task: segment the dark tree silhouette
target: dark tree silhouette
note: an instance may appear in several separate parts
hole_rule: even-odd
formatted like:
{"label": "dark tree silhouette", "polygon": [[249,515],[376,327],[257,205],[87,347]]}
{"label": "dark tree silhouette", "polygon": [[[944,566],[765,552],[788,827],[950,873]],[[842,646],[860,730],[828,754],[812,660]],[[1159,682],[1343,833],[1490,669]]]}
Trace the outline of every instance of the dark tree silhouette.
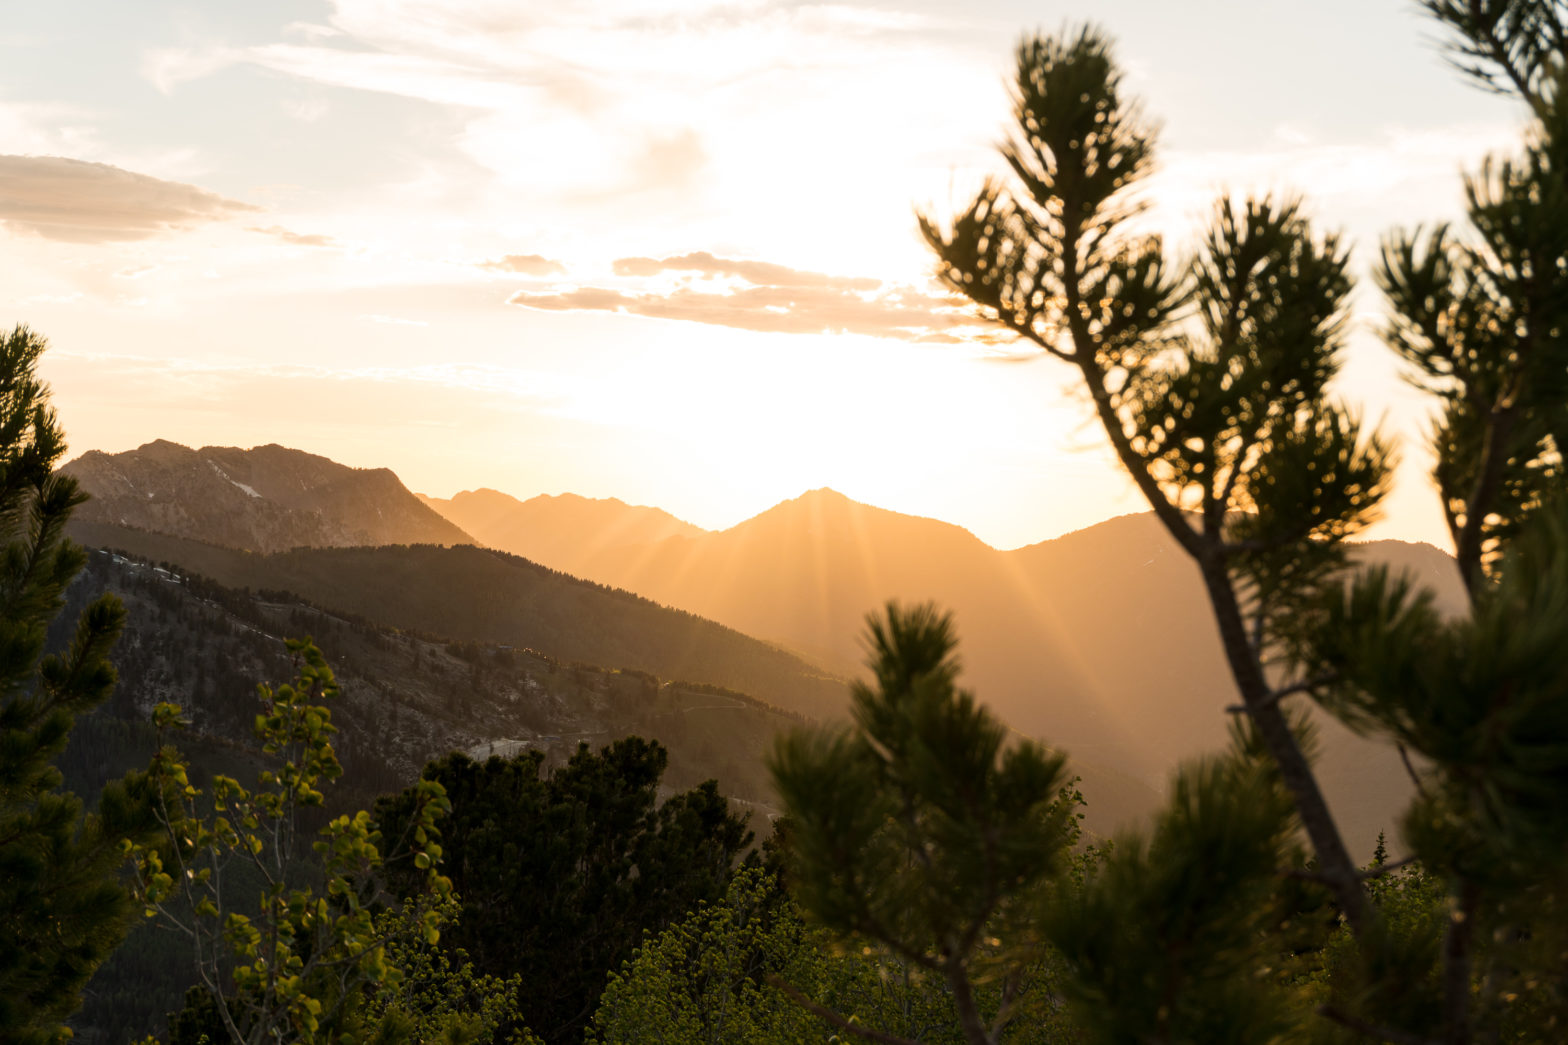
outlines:
{"label": "dark tree silhouette", "polygon": [[46,387],[35,372],[47,341],[21,325],[0,339],[0,625],[0,1039],[10,1042],[53,1042],[65,1034],[64,1020],[80,1006],[82,987],[127,932],[132,903],[115,876],[123,860],[121,840],[148,838],[153,826],[144,775],[105,786],[96,813],[85,815],[79,798],[61,789],[62,776],[54,764],[64,749],[75,718],[107,698],[116,678],[107,658],[123,623],[124,609],[112,594],[97,599],[82,613],[68,647],[61,654],[44,656],[47,631],[62,604],[65,588],[85,563],[85,552],[64,538],[64,526],[74,507],[86,500],[74,481],[51,471],[66,448]]}
{"label": "dark tree silhouette", "polygon": [[[545,773],[542,755],[534,751],[509,760],[493,757],[480,764],[458,753],[427,766],[423,778],[443,784],[453,809],[442,825],[446,871],[463,906],[457,924],[443,935],[442,946],[464,950],[478,971],[504,977],[520,973],[523,990],[517,1005],[529,1029],[547,1042],[580,1041],[604,988],[606,975],[630,957],[646,931],[660,932],[701,902],[722,897],[735,861],[752,836],[711,781],[659,803],[657,794],[668,756],[659,744],[633,736],[592,753],[585,744],[562,768]],[[375,815],[388,837],[400,837],[414,794],[409,791],[378,802]],[[417,869],[404,860],[387,864],[387,881],[396,895],[408,886]]]}

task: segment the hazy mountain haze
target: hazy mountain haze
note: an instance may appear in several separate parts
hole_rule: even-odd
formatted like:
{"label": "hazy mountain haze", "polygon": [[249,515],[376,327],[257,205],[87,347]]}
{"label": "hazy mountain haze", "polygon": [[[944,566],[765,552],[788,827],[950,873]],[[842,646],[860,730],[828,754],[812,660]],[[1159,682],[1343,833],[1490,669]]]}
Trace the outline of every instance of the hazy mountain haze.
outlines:
{"label": "hazy mountain haze", "polygon": [[697,536],[707,532],[658,508],[628,505],[617,499],[591,499],[574,494],[542,495],[523,501],[489,488],[460,492],[448,500],[417,495],[426,504],[485,545],[523,555],[536,562],[580,576],[589,576],[584,568],[599,553],[621,545],[642,545],[673,537]]}
{"label": "hazy mountain haze", "polygon": [[[1237,699],[1196,567],[1151,515],[1128,515],[1013,551],[997,551],[957,526],[862,505],[828,489],[817,489],[776,506],[730,529],[607,547],[578,547],[561,568],[686,609],[803,651],[844,672],[854,671],[864,614],[889,599],[934,601],[957,615],[966,684],[1016,728],[1093,759],[1119,765],[1158,785],[1177,761],[1218,747],[1227,740],[1227,707]],[[1323,781],[1354,849],[1366,852],[1410,794],[1410,783],[1395,751],[1359,738],[1322,716]],[[1450,610],[1463,606],[1462,588],[1450,557],[1429,545],[1384,541],[1357,546],[1359,558],[1413,572]],[[527,557],[533,540],[569,547],[570,512],[534,511],[528,531],[516,530],[507,549]]]}

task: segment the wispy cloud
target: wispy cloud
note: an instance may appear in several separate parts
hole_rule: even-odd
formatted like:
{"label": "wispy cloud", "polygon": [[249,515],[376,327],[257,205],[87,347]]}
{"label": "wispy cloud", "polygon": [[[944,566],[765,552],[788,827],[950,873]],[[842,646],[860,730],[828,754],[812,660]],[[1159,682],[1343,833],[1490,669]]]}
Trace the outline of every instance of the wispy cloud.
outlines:
{"label": "wispy cloud", "polygon": [[[141,71],[159,90],[170,91],[231,64],[253,65],[318,86],[375,92],[445,106],[462,129],[449,140],[497,184],[576,206],[649,207],[646,196],[659,195],[661,215],[716,205],[715,193],[737,175],[758,192],[799,184],[797,169],[809,165],[800,149],[780,148],[780,142],[815,132],[826,149],[858,141],[867,153],[902,135],[888,125],[915,119],[901,111],[854,119],[844,93],[871,78],[883,86],[878,95],[904,98],[929,131],[930,107],[900,87],[906,81],[930,82],[942,25],[930,18],[851,4],[799,4],[789,0],[583,0],[553,5],[505,3],[494,0],[332,0],[320,25],[292,23],[278,40],[244,47],[209,41],[148,51]],[[768,106],[768,121],[749,119],[759,103]]]}
{"label": "wispy cloud", "polygon": [[497,259],[481,263],[480,267],[491,270],[533,276],[546,276],[565,273],[567,269],[561,262],[535,254],[522,255],[510,254]]}
{"label": "wispy cloud", "polygon": [[337,240],[323,234],[301,234],[280,226],[247,226],[247,230],[274,237],[292,245],[312,247],[333,247],[338,245]]}
{"label": "wispy cloud", "polygon": [[221,46],[208,46],[200,48],[175,47],[154,49],[143,53],[141,63],[141,73],[160,93],[169,94],[183,83],[210,75],[243,59],[241,51]]}
{"label": "wispy cloud", "polygon": [[625,257],[613,262],[613,273],[632,282],[626,287],[566,286],[514,292],[507,303],[542,311],[605,311],[767,332],[806,334],[845,333],[903,340],[967,341],[968,329],[977,325],[974,316],[958,299],[872,278],[828,275],[757,260],[722,258],[705,251],[663,258]]}
{"label": "wispy cloud", "polygon": [[88,243],[146,239],[167,231],[227,219],[260,208],[223,197],[193,185],[159,179],[108,165],[52,156],[0,155],[0,220],[51,239]]}
{"label": "wispy cloud", "polygon": [[613,264],[613,271],[619,276],[651,276],[663,272],[695,272],[710,276],[736,276],[753,284],[779,287],[813,287],[860,291],[875,291],[882,285],[882,280],[860,277],[842,277],[800,270],[773,263],[753,260],[720,258],[708,252],[696,252],[662,259],[631,257],[617,259]]}

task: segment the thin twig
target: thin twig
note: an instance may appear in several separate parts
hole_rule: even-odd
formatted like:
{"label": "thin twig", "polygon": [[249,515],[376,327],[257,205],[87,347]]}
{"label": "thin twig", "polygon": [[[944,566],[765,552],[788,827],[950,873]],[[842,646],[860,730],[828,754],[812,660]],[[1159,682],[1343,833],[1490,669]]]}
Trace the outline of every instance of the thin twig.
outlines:
{"label": "thin twig", "polygon": [[[1279,868],[1276,873],[1281,876],[1319,883],[1328,886],[1335,885],[1337,880],[1326,874],[1301,868]],[[1408,856],[1398,860],[1386,863],[1370,869],[1358,871],[1358,879],[1369,880],[1382,877],[1415,862],[1416,857]]]}
{"label": "thin twig", "polygon": [[1272,707],[1288,697],[1305,692],[1333,683],[1339,677],[1334,673],[1323,673],[1270,692],[1264,697],[1253,705],[1238,704],[1227,706],[1226,711],[1232,714],[1241,714]]}
{"label": "thin twig", "polygon": [[1407,856],[1398,860],[1387,862],[1364,871],[1361,874],[1363,879],[1369,880],[1385,876],[1416,862],[1416,856]]}
{"label": "thin twig", "polygon": [[1396,1045],[1437,1045],[1428,1039],[1411,1033],[1369,1023],[1329,1005],[1322,1005],[1316,1010],[1317,1014],[1352,1031]]}
{"label": "thin twig", "polygon": [[798,1006],[839,1028],[850,1033],[882,1045],[920,1045],[913,1040],[879,1031],[856,1023],[834,1011],[813,1001],[774,973],[766,975],[766,982],[783,993]]}
{"label": "thin twig", "polygon": [[1404,743],[1396,745],[1403,764],[1410,778],[1423,799],[1430,799],[1425,785],[1416,770]]}

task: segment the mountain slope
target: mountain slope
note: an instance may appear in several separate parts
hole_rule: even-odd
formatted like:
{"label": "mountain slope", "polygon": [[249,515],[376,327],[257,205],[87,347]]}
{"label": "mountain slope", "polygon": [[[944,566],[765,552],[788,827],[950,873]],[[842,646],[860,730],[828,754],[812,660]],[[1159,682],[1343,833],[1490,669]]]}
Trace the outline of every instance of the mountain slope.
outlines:
{"label": "mountain slope", "polygon": [[[799,718],[735,692],[578,665],[496,646],[441,642],[321,610],[295,598],[234,590],[189,574],[98,551],[68,591],[68,604],[51,631],[51,648],[64,647],[80,609],[105,589],[119,593],[129,611],[125,630],[111,658],[120,679],[109,702],[78,719],[60,765],[67,787],[92,802],[106,782],[145,765],[161,740],[151,724],[150,708],[159,701],[178,702],[191,724],[171,739],[190,758],[197,784],[219,772],[249,781],[264,764],[251,731],[258,682],[286,682],[293,673],[282,637],[312,635],[326,654],[342,692],[330,706],[344,775],[325,791],[330,813],[369,808],[377,796],[412,784],[425,762],[459,749],[477,758],[537,749],[559,765],[584,741],[597,748],[630,734],[658,738],[670,752],[663,785],[682,791],[712,777],[741,808],[754,811],[753,828],[765,838],[774,801],[763,758],[778,730],[799,725]],[[181,940],[146,923],[95,978],[84,1009],[73,1022],[86,1045],[117,1045],[162,1030],[163,1014],[178,1009],[192,969]]]}
{"label": "mountain slope", "polygon": [[697,537],[707,532],[657,508],[628,505],[617,499],[591,499],[572,494],[542,495],[523,501],[489,488],[462,492],[447,500],[420,496],[422,501],[484,545],[516,554],[555,569],[581,576],[583,566],[603,549],[656,543],[670,537]]}
{"label": "mountain slope", "polygon": [[600,551],[583,562],[581,575],[628,589],[796,648],[836,669],[859,661],[864,616],[894,598],[906,602],[933,600],[956,615],[967,684],[1015,727],[1093,759],[1115,763],[1149,776],[1150,763],[1133,731],[1107,714],[1096,667],[1065,640],[1062,613],[1072,609],[1041,597],[1003,556],[958,526],[863,505],[825,488],[785,502],[726,531]]}
{"label": "mountain slope", "polygon": [[[1235,692],[1197,570],[1151,515],[1130,515],[1015,551],[999,552],[955,526],[860,505],[828,489],[787,501],[726,531],[602,549],[583,556],[578,572],[807,652],[813,659],[836,668],[856,659],[862,615],[890,599],[932,600],[956,613],[967,684],[1012,725],[1086,757],[1114,764],[1158,785],[1176,762],[1223,745]],[[1412,788],[1396,751],[1321,722],[1323,783],[1354,851],[1369,852],[1379,830],[1391,829]],[[1437,590],[1439,604],[1454,612],[1464,603],[1452,560],[1431,546],[1378,541],[1358,548],[1359,559],[1409,570]]]}
{"label": "mountain slope", "polygon": [[92,451],[62,466],[61,472],[75,477],[93,499],[78,510],[77,519],[118,524],[234,547],[266,552],[302,546],[339,546],[419,543],[450,544],[474,543],[472,538],[410,493],[389,469],[354,469],[319,456],[274,445],[253,448],[205,447],[197,450],[161,440],[115,455]]}
{"label": "mountain slope", "polygon": [[644,598],[573,578],[512,555],[471,546],[296,549],[261,555],[113,525],[73,520],[68,532],[88,547],[116,549],[198,573],[231,587],[289,592],[326,607],[394,627],[455,639],[535,649],[562,660],[649,672],[661,678],[678,678],[741,690],[788,710],[815,715],[838,714],[845,704],[843,681],[789,653],[692,614],[660,606]]}

